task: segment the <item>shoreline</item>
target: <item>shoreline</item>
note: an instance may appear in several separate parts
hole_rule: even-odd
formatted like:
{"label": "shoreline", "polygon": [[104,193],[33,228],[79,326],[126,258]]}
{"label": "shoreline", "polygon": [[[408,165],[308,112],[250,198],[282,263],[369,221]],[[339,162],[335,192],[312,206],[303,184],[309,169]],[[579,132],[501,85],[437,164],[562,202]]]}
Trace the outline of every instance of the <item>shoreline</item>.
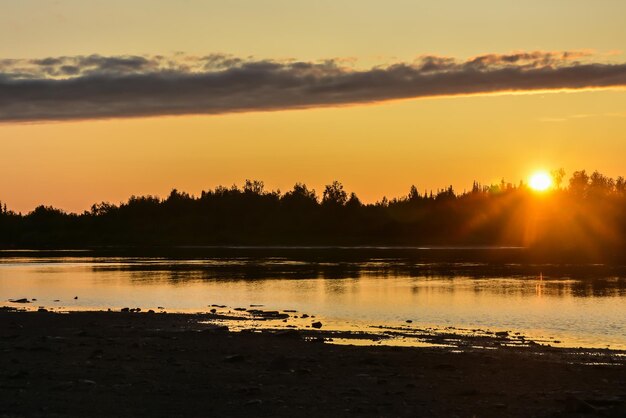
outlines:
{"label": "shoreline", "polygon": [[17,312],[0,310],[1,389],[0,416],[352,416],[479,416],[483,417],[520,416],[570,417],[587,416],[623,416],[626,412],[626,356],[621,352],[606,349],[582,350],[541,346],[521,347],[502,345],[460,350],[456,348],[339,345],[326,342],[339,336],[323,329],[293,329],[232,332],[205,314],[90,312]]}
{"label": "shoreline", "polygon": [[[491,349],[503,346],[525,349],[534,348],[554,348],[584,352],[609,352],[626,357],[626,345],[598,343],[592,345],[580,340],[572,340],[574,336],[561,335],[553,333],[542,333],[519,329],[490,329],[483,326],[443,326],[411,320],[387,322],[370,322],[363,320],[333,319],[314,314],[308,314],[292,309],[267,309],[263,304],[254,304],[244,308],[217,304],[208,305],[207,309],[171,310],[163,307],[141,308],[54,306],[41,305],[37,299],[24,298],[17,300],[8,299],[9,306],[0,306],[0,312],[32,312],[65,314],[78,313],[137,313],[185,315],[191,318],[201,318],[200,323],[215,324],[228,327],[231,332],[270,332],[291,330],[305,333],[314,330],[318,337],[335,344],[381,345],[407,347],[444,347],[461,350],[474,349]],[[315,322],[319,322],[319,328],[311,325]]]}
{"label": "shoreline", "polygon": [[414,244],[408,245],[389,243],[350,244],[330,243],[272,244],[161,245],[106,245],[30,246],[0,246],[0,259],[26,255],[40,257],[64,255],[79,257],[202,257],[246,255],[263,257],[288,254],[301,259],[316,258],[323,254],[324,259],[362,260],[371,256],[380,257],[403,257],[416,260],[436,262],[481,262],[498,265],[509,264],[585,265],[598,264],[613,267],[626,267],[626,257],[616,250],[603,255],[592,256],[583,253],[567,251],[547,255],[531,247],[521,246],[515,243],[495,245],[491,244],[460,244],[448,243]]}

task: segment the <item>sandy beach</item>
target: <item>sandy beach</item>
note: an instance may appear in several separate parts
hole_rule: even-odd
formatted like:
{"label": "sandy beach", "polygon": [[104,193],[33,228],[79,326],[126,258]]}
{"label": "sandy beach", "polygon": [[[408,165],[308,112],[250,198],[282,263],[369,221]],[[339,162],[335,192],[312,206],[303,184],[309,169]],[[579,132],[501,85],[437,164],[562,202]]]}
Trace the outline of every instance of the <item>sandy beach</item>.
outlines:
{"label": "sandy beach", "polygon": [[256,332],[232,332],[213,323],[211,315],[104,312],[79,312],[64,314],[45,312],[20,312],[4,309],[0,314],[0,417],[127,416],[335,416],[524,417],[626,416],[626,360],[624,353],[606,350],[576,350],[542,346],[518,347],[505,346],[475,349],[357,346],[331,344],[323,330],[291,330]]}

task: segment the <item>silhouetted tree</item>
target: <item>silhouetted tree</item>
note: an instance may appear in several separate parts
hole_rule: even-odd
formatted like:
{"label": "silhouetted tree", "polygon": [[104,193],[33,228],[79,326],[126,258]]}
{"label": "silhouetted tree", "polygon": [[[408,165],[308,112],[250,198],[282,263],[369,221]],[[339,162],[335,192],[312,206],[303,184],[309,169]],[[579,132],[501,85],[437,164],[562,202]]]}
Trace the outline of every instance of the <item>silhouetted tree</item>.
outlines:
{"label": "silhouetted tree", "polygon": [[420,200],[421,197],[415,185],[412,185],[410,188],[409,192],[407,197],[409,201],[415,201]]}
{"label": "silhouetted tree", "polygon": [[594,171],[590,177],[589,192],[598,195],[607,194],[613,192],[615,185],[615,181],[612,179],[603,175],[597,171]]}
{"label": "silhouetted tree", "polygon": [[346,207],[354,209],[362,206],[362,204],[360,200],[357,195],[353,192],[352,192],[347,202],[346,203]]}
{"label": "silhouetted tree", "polygon": [[581,196],[585,195],[586,193],[589,182],[589,177],[584,169],[580,171],[575,171],[569,181],[569,189],[571,193]]}
{"label": "silhouetted tree", "polygon": [[204,191],[198,197],[173,189],[166,199],[150,196],[133,196],[119,205],[104,202],[96,204],[80,215],[68,213],[48,206],[39,206],[26,215],[16,214],[0,202],[0,245],[23,247],[70,247],[112,245],[158,246],[243,244],[250,245],[299,244],[472,245],[521,245],[536,249],[535,254],[569,254],[578,261],[581,253],[622,256],[626,253],[626,182],[623,177],[612,179],[596,171],[590,175],[583,170],[573,172],[567,188],[542,195],[541,199],[521,181],[517,187],[504,181],[491,185],[473,184],[470,192],[457,194],[451,186],[433,193],[420,194],[414,185],[405,197],[381,200],[373,204],[364,204],[355,193],[348,194],[337,180],[326,186],[320,202],[314,190],[299,182],[287,193],[265,191],[263,181],[246,180],[242,188],[220,186]]}
{"label": "silhouetted tree", "polygon": [[93,216],[104,216],[110,213],[116,209],[118,208],[107,202],[100,202],[102,203],[93,204],[89,213]]}
{"label": "silhouetted tree", "polygon": [[342,206],[346,204],[348,197],[346,192],[343,187],[341,183],[337,181],[333,181],[333,183],[325,186],[325,189],[323,193],[322,204],[329,206]]}
{"label": "silhouetted tree", "polygon": [[556,189],[560,189],[564,178],[566,173],[564,169],[562,168],[558,168],[560,169],[550,171],[550,174],[552,178]]}
{"label": "silhouetted tree", "polygon": [[435,200],[446,200],[455,199],[456,197],[452,186],[451,185],[446,189],[445,189],[438,191],[437,196],[436,194]]}
{"label": "silhouetted tree", "polygon": [[318,199],[315,190],[309,190],[305,184],[300,183],[296,183],[291,191],[287,192],[282,198],[283,202],[288,202],[295,205],[314,205],[318,203]]}
{"label": "silhouetted tree", "polygon": [[[626,182],[624,178],[625,177],[620,176],[616,179],[615,184],[615,189],[617,193],[622,194],[626,193]],[[5,212],[6,210],[6,204],[5,206]]]}
{"label": "silhouetted tree", "polygon": [[258,195],[262,195],[264,192],[264,182],[262,181],[245,179],[245,184],[243,188],[244,193],[254,194]]}

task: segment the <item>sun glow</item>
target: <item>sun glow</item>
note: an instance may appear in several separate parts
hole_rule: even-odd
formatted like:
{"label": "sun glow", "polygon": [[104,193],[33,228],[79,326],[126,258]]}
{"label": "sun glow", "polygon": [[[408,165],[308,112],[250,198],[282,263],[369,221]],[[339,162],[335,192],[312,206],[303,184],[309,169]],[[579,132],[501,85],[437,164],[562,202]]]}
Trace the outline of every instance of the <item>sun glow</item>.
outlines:
{"label": "sun glow", "polygon": [[533,190],[538,191],[545,191],[551,187],[553,182],[550,174],[544,171],[540,171],[535,173],[530,177],[529,181],[529,185]]}

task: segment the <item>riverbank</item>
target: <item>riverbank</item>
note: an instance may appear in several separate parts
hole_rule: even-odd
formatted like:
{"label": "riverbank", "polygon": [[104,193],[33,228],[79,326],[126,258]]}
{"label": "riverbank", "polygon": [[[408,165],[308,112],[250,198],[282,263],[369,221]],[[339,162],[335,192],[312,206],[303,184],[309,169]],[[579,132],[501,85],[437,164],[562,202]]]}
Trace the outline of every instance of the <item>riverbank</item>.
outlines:
{"label": "riverbank", "polygon": [[414,348],[334,345],[323,341],[329,337],[316,330],[299,331],[231,332],[209,320],[206,315],[148,313],[80,312],[66,314],[4,311],[0,313],[0,417],[73,416],[437,416],[518,417],[623,416],[626,412],[626,360],[618,353],[605,350],[568,350],[540,346],[458,350],[451,348]]}

